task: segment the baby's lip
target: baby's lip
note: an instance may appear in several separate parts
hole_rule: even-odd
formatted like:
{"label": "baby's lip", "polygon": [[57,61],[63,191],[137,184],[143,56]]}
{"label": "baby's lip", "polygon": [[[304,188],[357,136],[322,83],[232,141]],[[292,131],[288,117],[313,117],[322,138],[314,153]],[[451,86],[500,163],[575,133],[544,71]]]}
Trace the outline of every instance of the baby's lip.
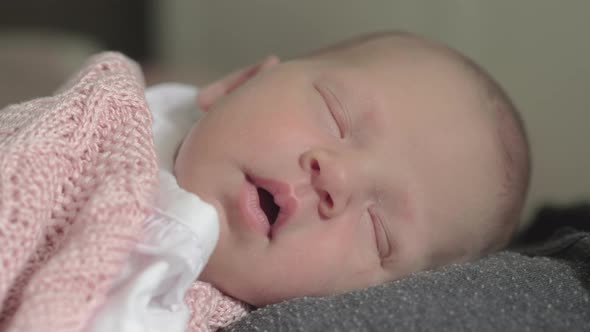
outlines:
{"label": "baby's lip", "polygon": [[294,195],[292,186],[287,183],[277,180],[254,176],[255,175],[248,175],[249,179],[255,186],[260,187],[272,194],[273,196],[274,203],[280,208],[279,213],[275,222],[271,227],[269,236],[272,238],[279,228],[286,224],[297,208],[297,201]]}

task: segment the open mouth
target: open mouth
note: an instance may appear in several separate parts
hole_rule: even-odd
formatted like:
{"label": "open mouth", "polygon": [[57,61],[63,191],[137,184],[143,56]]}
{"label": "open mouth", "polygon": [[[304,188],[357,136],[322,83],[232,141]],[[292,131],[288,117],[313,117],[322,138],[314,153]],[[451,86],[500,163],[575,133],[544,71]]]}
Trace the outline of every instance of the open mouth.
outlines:
{"label": "open mouth", "polygon": [[262,210],[266,216],[268,221],[270,225],[273,225],[276,221],[279,214],[280,208],[277,204],[275,204],[273,195],[269,192],[263,188],[257,187],[258,198],[259,200],[259,204]]}
{"label": "open mouth", "polygon": [[279,232],[291,219],[297,208],[297,200],[291,193],[292,189],[288,184],[277,180],[248,175],[246,175],[246,180],[240,195],[239,207],[246,222],[255,229],[271,238]]}

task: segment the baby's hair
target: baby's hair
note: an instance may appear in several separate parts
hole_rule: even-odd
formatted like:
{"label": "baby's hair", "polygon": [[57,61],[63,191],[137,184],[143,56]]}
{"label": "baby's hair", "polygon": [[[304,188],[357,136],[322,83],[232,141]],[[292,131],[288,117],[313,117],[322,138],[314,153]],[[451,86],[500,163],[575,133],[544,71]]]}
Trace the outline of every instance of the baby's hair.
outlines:
{"label": "baby's hair", "polygon": [[508,95],[500,85],[486,70],[469,58],[455,51],[451,50],[478,82],[483,96],[483,102],[488,105],[485,110],[493,112],[496,119],[496,127],[501,147],[504,176],[504,191],[500,200],[500,215],[495,218],[500,222],[495,225],[497,229],[492,231],[493,237],[490,242],[488,248],[484,248],[484,253],[496,250],[507,244],[511,238],[520,220],[530,181],[531,173],[531,165],[530,146],[525,126],[520,113]]}
{"label": "baby's hair", "polygon": [[404,32],[393,32],[395,36],[415,39],[425,47],[435,51],[458,65],[474,83],[475,90],[480,96],[483,111],[492,113],[500,150],[503,175],[503,189],[498,198],[498,204],[494,215],[482,226],[481,233],[477,238],[485,239],[474,253],[472,258],[479,257],[498,250],[507,245],[519,224],[530,181],[531,165],[530,146],[525,126],[520,113],[509,96],[497,81],[481,66],[467,56],[444,44]]}
{"label": "baby's hair", "polygon": [[482,110],[491,112],[495,122],[504,176],[503,181],[503,191],[500,195],[497,211],[480,231],[485,234],[476,237],[485,239],[476,250],[469,250],[471,258],[479,257],[502,248],[509,242],[519,222],[529,185],[531,169],[530,147],[524,124],[520,114],[509,96],[495,79],[482,67],[465,55],[446,45],[406,31],[378,31],[351,38],[310,53],[306,57],[313,57],[362,45],[369,42],[384,39],[401,40],[409,42],[407,46],[429,51],[434,55],[442,56],[453,63],[474,82],[475,91],[480,95]]}
{"label": "baby's hair", "polygon": [[467,56],[446,45],[409,34],[404,32],[403,36],[421,39],[426,46],[435,50],[459,66],[473,81],[476,92],[480,95],[482,110],[492,114],[499,144],[503,174],[503,190],[499,195],[498,204],[495,213],[482,229],[486,234],[479,237],[485,240],[474,254],[477,258],[500,249],[509,243],[519,223],[529,186],[531,174],[531,165],[530,146],[525,126],[520,113],[509,96],[497,81],[481,66]]}

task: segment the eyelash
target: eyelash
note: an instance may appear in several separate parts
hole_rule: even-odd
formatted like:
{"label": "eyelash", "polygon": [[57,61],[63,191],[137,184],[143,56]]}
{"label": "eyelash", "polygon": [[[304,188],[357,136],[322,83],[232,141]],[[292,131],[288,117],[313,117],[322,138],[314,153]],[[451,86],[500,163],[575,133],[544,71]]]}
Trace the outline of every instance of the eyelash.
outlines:
{"label": "eyelash", "polygon": [[[339,114],[336,114],[336,111],[333,110],[332,102],[329,100],[333,98],[339,105],[342,110],[340,103],[334,94],[327,88],[325,89],[316,85],[314,85],[316,89],[324,101],[330,114],[334,120],[338,128],[340,138],[345,138],[346,127],[345,123],[340,118]],[[331,96],[326,96],[329,94]]]}

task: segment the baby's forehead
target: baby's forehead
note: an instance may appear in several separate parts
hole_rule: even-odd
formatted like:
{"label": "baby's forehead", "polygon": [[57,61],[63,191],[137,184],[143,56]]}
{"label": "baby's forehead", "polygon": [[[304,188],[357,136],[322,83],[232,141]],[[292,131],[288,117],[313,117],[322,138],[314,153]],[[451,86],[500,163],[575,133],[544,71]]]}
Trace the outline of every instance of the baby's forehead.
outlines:
{"label": "baby's forehead", "polygon": [[334,61],[340,61],[369,62],[381,61],[384,63],[389,63],[409,58],[415,60],[437,57],[446,60],[452,60],[452,51],[444,45],[421,37],[409,34],[385,34],[387,35],[366,36],[347,40],[328,47],[324,48],[312,53],[309,57],[319,57]]}
{"label": "baby's forehead", "polygon": [[[470,76],[466,66],[457,52],[444,45],[421,38],[412,36],[399,35],[384,37],[339,44],[321,51],[312,56],[331,64],[338,64],[355,68],[377,76],[383,76],[392,80],[399,79],[401,74],[414,84],[423,82],[430,86],[437,82],[433,81],[434,78],[443,77],[445,81],[451,79],[465,82],[470,81]],[[474,92],[466,90],[474,82],[469,82],[465,87],[466,92]],[[444,81],[438,83],[445,85]]]}
{"label": "baby's forehead", "polygon": [[350,42],[329,48],[321,52],[316,56],[332,68],[339,68],[341,73],[354,72],[360,75],[340,75],[342,79],[347,79],[349,84],[359,91],[370,89],[372,96],[376,95],[385,104],[384,108],[396,113],[423,111],[415,116],[423,115],[430,119],[438,117],[455,118],[463,118],[458,122],[482,121],[489,125],[491,119],[482,112],[485,97],[479,87],[480,85],[463,63],[459,54],[444,45],[409,35],[389,36]]}

